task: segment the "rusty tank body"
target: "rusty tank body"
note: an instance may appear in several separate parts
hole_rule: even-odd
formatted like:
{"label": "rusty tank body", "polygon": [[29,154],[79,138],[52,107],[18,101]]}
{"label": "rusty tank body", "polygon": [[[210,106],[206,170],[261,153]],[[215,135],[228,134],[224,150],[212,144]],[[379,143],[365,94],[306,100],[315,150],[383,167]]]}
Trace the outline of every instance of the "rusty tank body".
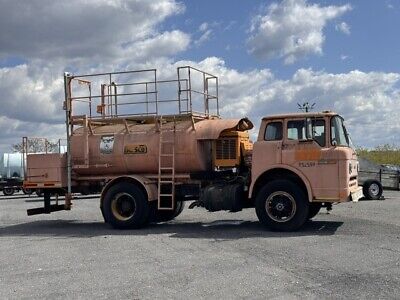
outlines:
{"label": "rusty tank body", "polygon": [[[231,119],[223,120],[218,118],[194,120],[190,118],[170,119],[172,118],[156,119],[150,118],[145,122],[127,121],[123,124],[92,125],[91,131],[82,127],[78,128],[71,134],[71,158],[75,174],[80,175],[89,175],[146,174],[157,174],[159,166],[160,143],[163,139],[165,148],[174,146],[175,158],[175,172],[186,174],[201,171],[211,171],[216,166],[213,157],[213,150],[215,146],[215,141],[220,138],[221,133],[234,132],[244,132],[253,126],[248,119]],[[163,149],[163,151],[171,152],[171,149]],[[160,138],[161,130],[163,136]]]}

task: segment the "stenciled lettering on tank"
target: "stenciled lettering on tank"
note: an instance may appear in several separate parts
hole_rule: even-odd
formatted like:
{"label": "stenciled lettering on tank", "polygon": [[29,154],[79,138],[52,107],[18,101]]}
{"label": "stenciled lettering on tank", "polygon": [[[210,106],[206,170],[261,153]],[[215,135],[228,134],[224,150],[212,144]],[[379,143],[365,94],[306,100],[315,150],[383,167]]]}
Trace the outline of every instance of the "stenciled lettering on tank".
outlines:
{"label": "stenciled lettering on tank", "polygon": [[100,153],[103,154],[112,154],[114,145],[114,136],[103,136],[101,137],[100,146]]}
{"label": "stenciled lettering on tank", "polygon": [[147,145],[143,144],[126,144],[124,147],[124,154],[146,154],[147,152]]}

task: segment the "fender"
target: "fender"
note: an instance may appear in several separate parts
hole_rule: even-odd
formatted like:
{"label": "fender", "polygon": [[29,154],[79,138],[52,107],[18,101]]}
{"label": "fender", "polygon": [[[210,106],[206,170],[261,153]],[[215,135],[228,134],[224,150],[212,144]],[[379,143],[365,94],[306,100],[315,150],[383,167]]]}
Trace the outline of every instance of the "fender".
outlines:
{"label": "fender", "polygon": [[138,175],[126,175],[118,177],[117,177],[108,182],[104,187],[101,193],[100,200],[100,208],[102,209],[103,204],[104,196],[110,187],[117,183],[122,182],[131,182],[136,184],[142,188],[146,193],[148,201],[153,201],[157,200],[158,195],[157,190],[157,184],[149,179],[145,177]]}
{"label": "fender", "polygon": [[303,182],[307,190],[307,191],[309,202],[311,202],[313,198],[313,195],[311,185],[309,181],[305,175],[299,170],[295,168],[288,165],[285,165],[277,164],[271,166],[258,175],[257,178],[253,179],[252,180],[249,190],[249,198],[253,198],[253,192],[254,186],[258,179],[265,173],[274,169],[284,169],[292,172],[298,176],[300,177],[300,178]]}

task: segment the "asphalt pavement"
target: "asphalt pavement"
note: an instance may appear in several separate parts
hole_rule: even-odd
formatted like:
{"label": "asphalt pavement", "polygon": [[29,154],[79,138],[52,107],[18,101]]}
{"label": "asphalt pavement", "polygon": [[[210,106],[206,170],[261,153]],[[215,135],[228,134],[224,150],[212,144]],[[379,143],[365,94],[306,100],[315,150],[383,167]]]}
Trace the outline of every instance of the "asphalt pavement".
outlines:
{"label": "asphalt pavement", "polygon": [[26,209],[41,206],[40,198],[20,195],[9,197],[0,196],[0,299],[38,298],[43,299],[67,298],[72,299],[235,299],[239,298],[258,299],[291,299],[304,298],[347,299],[351,298],[364,299],[400,299],[400,192],[384,191],[385,201],[364,201],[335,205],[329,214],[324,210],[298,232],[282,233],[268,231],[259,224],[253,208],[237,213],[220,212],[210,213],[200,208],[186,209],[175,221],[150,226],[139,230],[114,230],[104,224],[99,208],[98,197],[83,197],[74,201],[74,208],[70,211],[55,212],[49,215],[27,216]]}

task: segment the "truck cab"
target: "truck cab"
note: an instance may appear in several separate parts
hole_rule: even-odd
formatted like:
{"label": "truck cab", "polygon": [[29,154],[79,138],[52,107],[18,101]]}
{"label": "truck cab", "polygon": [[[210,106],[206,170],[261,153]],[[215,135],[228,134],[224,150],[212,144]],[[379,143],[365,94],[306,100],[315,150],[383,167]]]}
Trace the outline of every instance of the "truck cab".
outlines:
{"label": "truck cab", "polygon": [[[251,177],[252,181],[249,191],[250,197],[254,199],[257,211],[257,200],[261,210],[267,211],[267,217],[274,219],[276,224],[288,222],[294,213],[295,207],[304,206],[307,211],[307,217],[301,217],[306,219],[314,216],[322,206],[329,206],[335,202],[357,201],[362,195],[362,191],[358,184],[358,163],[356,154],[350,142],[343,118],[334,112],[327,111],[319,113],[307,113],[276,115],[263,118],[257,140],[254,144],[252,159]],[[302,204],[296,203],[296,195],[292,194],[297,192],[297,197],[304,198],[306,203]],[[279,187],[291,186],[286,190]],[[281,212],[286,210],[286,214]]]}

